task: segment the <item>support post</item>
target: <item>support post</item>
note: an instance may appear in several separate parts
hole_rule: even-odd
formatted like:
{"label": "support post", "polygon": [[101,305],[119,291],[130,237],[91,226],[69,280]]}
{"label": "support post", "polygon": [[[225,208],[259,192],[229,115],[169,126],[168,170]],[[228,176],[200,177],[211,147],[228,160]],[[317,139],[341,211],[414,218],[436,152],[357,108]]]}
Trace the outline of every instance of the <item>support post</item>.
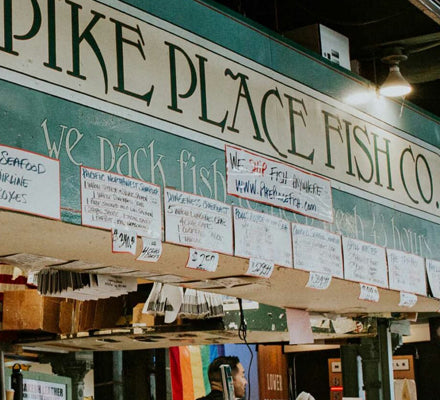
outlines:
{"label": "support post", "polygon": [[357,363],[358,349],[358,345],[341,345],[341,365],[342,373],[343,395],[345,397],[359,397],[359,384]]}
{"label": "support post", "polygon": [[394,400],[394,382],[392,362],[392,344],[391,337],[390,324],[388,320],[384,319],[378,319],[378,342],[380,355],[380,359],[382,375],[382,382],[383,400]]}

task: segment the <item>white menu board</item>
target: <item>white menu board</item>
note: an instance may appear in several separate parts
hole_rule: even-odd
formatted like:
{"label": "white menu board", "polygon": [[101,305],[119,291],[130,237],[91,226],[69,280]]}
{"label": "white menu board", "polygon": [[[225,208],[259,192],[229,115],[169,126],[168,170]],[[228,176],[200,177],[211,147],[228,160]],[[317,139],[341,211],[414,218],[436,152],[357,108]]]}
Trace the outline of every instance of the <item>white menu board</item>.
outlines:
{"label": "white menu board", "polygon": [[343,237],[344,278],[348,280],[374,285],[381,287],[388,288],[388,283],[386,257],[386,251],[383,247],[347,237]]}
{"label": "white menu board", "polygon": [[205,250],[209,250],[231,255],[233,251],[232,224],[232,210],[231,206],[216,200],[214,200],[196,195],[170,189],[165,189],[165,229],[166,241]]}
{"label": "white menu board", "polygon": [[61,219],[60,190],[60,173],[59,160],[54,159],[31,152],[7,146],[0,145],[0,208],[13,210],[55,219]]}
{"label": "white menu board", "polygon": [[433,297],[440,298],[440,261],[433,260],[429,259],[426,259],[426,266],[428,279],[429,283],[432,293]]}
{"label": "white menu board", "polygon": [[226,153],[227,181],[227,192],[232,195],[271,205],[329,222],[333,222],[332,194],[330,180],[307,172],[292,166],[234,146],[227,145],[225,149]]}
{"label": "white menu board", "polygon": [[318,272],[336,277],[343,278],[343,265],[341,243],[341,236],[321,229],[301,224],[293,223],[292,228],[293,254],[293,264],[294,268],[310,271]]}
{"label": "white menu board", "polygon": [[235,248],[235,255],[241,257],[252,258],[269,261],[281,266],[292,267],[291,232],[289,222],[283,219],[266,214],[238,207],[234,207],[234,226]]}
{"label": "white menu board", "polygon": [[157,239],[162,239],[162,221],[160,187],[150,183],[120,175],[89,168],[81,167],[81,198],[82,220],[83,225],[106,229],[121,228],[136,232],[137,235]]}
{"label": "white menu board", "polygon": [[426,296],[427,292],[426,284],[425,263],[424,258],[419,256],[401,251],[391,249],[387,249],[387,253],[389,274],[390,289],[400,290],[405,292],[414,293]]}

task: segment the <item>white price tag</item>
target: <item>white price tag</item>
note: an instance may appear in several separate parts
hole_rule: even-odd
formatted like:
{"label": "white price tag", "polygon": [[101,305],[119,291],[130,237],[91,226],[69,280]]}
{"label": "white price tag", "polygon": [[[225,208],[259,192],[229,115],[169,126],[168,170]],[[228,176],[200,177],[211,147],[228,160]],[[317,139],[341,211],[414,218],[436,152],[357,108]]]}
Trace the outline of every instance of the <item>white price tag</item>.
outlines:
{"label": "white price tag", "polygon": [[216,271],[218,264],[219,257],[217,253],[196,249],[190,247],[190,253],[188,261],[186,267],[193,269],[197,269],[212,272]]}
{"label": "white price tag", "polygon": [[249,267],[246,273],[246,275],[250,275],[264,278],[268,278],[271,276],[274,269],[274,264],[266,261],[254,259],[250,259],[249,263]]}
{"label": "white price tag", "polygon": [[359,299],[374,302],[379,302],[379,292],[377,287],[364,284],[360,283],[360,294]]}
{"label": "white price tag", "polygon": [[307,283],[306,287],[317,289],[324,290],[328,288],[331,282],[332,277],[328,274],[319,273],[315,272],[311,271],[313,272],[310,272],[308,283]]}
{"label": "white price tag", "polygon": [[414,294],[404,292],[400,292],[400,299],[399,306],[406,307],[413,307],[417,302],[417,296]]}
{"label": "white price tag", "polygon": [[143,237],[142,239],[143,243],[142,250],[140,254],[137,258],[137,260],[151,262],[157,262],[161,256],[162,250],[162,243],[160,240]]}
{"label": "white price tag", "polygon": [[136,252],[137,236],[135,232],[129,231],[119,228],[112,228],[112,251],[115,253],[132,253],[134,256]]}

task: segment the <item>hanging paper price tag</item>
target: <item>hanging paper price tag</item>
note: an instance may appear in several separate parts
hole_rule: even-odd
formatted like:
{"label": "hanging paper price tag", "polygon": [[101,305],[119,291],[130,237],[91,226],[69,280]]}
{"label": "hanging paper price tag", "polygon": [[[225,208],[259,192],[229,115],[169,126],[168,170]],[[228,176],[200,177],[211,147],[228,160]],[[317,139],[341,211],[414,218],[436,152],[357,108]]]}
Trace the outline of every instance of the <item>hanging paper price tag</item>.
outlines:
{"label": "hanging paper price tag", "polygon": [[250,259],[249,264],[248,270],[247,270],[246,274],[249,275],[265,278],[269,278],[271,276],[274,269],[274,264],[266,261],[254,259]]}
{"label": "hanging paper price tag", "polygon": [[219,257],[218,253],[211,252],[197,249],[191,248],[189,258],[186,266],[187,268],[196,269],[212,272],[216,271],[218,264]]}
{"label": "hanging paper price tag", "polygon": [[413,307],[417,302],[417,296],[414,294],[404,292],[400,292],[400,299],[399,306],[406,307]]}
{"label": "hanging paper price tag", "polygon": [[363,284],[361,282],[360,287],[360,294],[359,299],[374,302],[379,302],[379,292],[377,287],[369,285]]}
{"label": "hanging paper price tag", "polygon": [[136,252],[137,236],[135,232],[129,231],[119,228],[112,228],[112,251],[115,253],[132,253],[134,256]]}
{"label": "hanging paper price tag", "polygon": [[313,272],[310,272],[308,283],[307,283],[306,287],[317,289],[324,290],[328,288],[331,282],[332,277],[328,274],[319,273],[315,272],[311,271]]}
{"label": "hanging paper price tag", "polygon": [[161,256],[162,250],[162,243],[160,240],[143,237],[142,239],[143,243],[142,250],[140,254],[137,258],[137,260],[151,262],[157,262]]}

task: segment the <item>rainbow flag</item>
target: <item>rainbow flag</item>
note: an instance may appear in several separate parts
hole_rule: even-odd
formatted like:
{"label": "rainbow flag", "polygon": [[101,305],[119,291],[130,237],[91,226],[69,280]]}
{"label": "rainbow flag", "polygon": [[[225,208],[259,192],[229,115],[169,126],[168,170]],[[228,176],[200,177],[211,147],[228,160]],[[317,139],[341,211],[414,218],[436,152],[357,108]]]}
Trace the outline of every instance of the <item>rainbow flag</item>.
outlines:
{"label": "rainbow flag", "polygon": [[193,400],[206,395],[210,392],[210,386],[207,373],[209,365],[213,359],[220,355],[224,355],[224,345],[202,345],[200,346],[187,346],[173,347],[169,348],[170,368],[172,391],[172,400]]}

